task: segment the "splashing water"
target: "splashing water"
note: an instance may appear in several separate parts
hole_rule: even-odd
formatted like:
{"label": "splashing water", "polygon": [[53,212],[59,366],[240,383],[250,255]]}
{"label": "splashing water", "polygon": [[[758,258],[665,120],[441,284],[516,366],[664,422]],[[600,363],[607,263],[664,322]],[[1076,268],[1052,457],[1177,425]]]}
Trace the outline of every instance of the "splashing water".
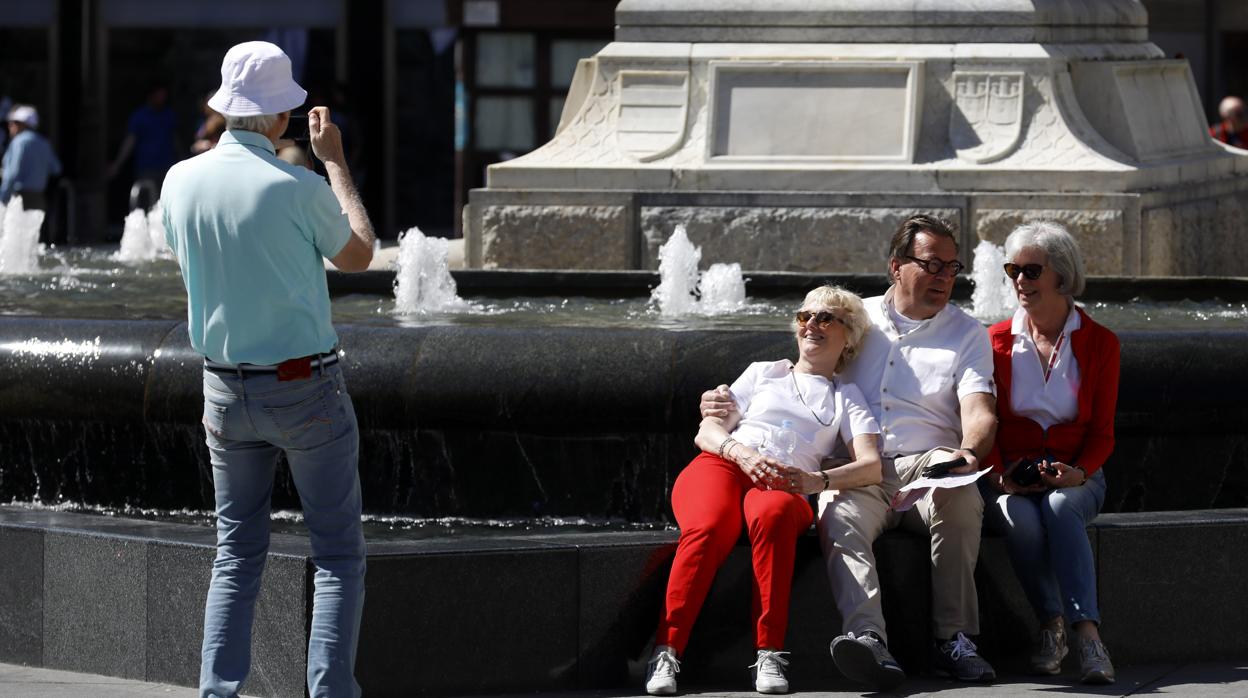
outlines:
{"label": "splashing water", "polygon": [[426,237],[416,226],[399,235],[399,254],[396,262],[398,269],[394,284],[397,313],[404,314],[439,312],[474,309],[472,305],[457,295],[457,286],[449,270],[449,240],[442,238]]}
{"label": "splashing water", "polygon": [[651,300],[658,305],[661,314],[665,316],[675,316],[691,314],[697,310],[698,300],[696,294],[699,275],[698,264],[701,258],[701,250],[689,240],[684,225],[677,225],[670,239],[660,247],[658,252],[660,283],[651,293]]}
{"label": "splashing water", "polygon": [[1003,248],[985,239],[979,243],[973,252],[974,256],[972,278],[974,285],[971,301],[971,314],[982,321],[995,322],[1010,316],[1017,307],[1017,298],[1011,282],[1004,274],[1003,267],[1006,260]]}
{"label": "splashing water", "polygon": [[739,263],[713,264],[704,274],[697,271],[702,251],[689,240],[684,225],[677,225],[671,237],[658,251],[660,283],[651,293],[651,302],[657,305],[662,316],[669,317],[700,314],[708,315],[740,310],[745,304],[745,287]]}
{"label": "splashing water", "polygon": [[159,201],[148,212],[140,208],[133,209],[126,217],[123,226],[123,233],[119,249],[115,256],[116,261],[129,262],[143,262],[173,256],[164,238],[163,213]]}
{"label": "splashing water", "polygon": [[699,311],[705,315],[730,312],[740,309],[746,302],[745,283],[739,263],[718,263],[712,265],[701,277],[698,285],[700,298]]}
{"label": "splashing water", "polygon": [[28,211],[24,209],[20,197],[13,197],[8,206],[0,205],[0,274],[27,274],[35,272],[38,268],[38,260],[44,248],[39,242],[39,233],[45,215],[43,211],[36,210]]}
{"label": "splashing water", "polygon": [[165,236],[165,228],[163,224],[163,207],[158,199],[148,212],[147,216],[148,232],[151,244],[154,248],[158,250],[161,256],[172,257],[172,251],[168,246]]}

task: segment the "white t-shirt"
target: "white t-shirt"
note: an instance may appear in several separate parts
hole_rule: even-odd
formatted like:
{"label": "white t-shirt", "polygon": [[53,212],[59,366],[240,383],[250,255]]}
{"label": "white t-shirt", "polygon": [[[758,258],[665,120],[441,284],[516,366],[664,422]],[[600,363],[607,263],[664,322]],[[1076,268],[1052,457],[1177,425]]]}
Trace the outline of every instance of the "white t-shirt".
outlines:
{"label": "white t-shirt", "polygon": [[885,295],[864,300],[872,324],[855,359],[849,363],[842,379],[859,387],[880,424],[883,437],[882,454],[889,457],[925,452],[936,447],[957,448],[962,438],[960,402],[965,396],[980,392],[995,395],[991,344],[984,326],[952,304],[947,305],[932,318],[920,321],[910,330],[904,332],[891,320],[892,292],[892,288]]}
{"label": "white t-shirt", "polygon": [[1078,415],[1078,394],[1080,383],[1080,371],[1070,343],[1071,334],[1081,327],[1081,319],[1078,312],[1072,306],[1058,341],[1057,349],[1051,358],[1052,368],[1047,380],[1045,378],[1046,366],[1027,329],[1026,311],[1021,308],[1017,310],[1013,319],[1011,331],[1014,338],[1011,355],[1011,408],[1017,416],[1031,419],[1046,430],[1052,425],[1074,421]]}
{"label": "white t-shirt", "polygon": [[798,439],[793,455],[793,465],[809,472],[818,472],[823,458],[832,453],[839,437],[848,444],[859,434],[879,434],[879,428],[862,394],[855,385],[814,375],[792,371],[793,364],[787,360],[752,363],[731,386],[731,392],[742,419],[731,434],[738,441],[757,449],[767,441],[773,429],[778,431],[784,420],[790,420]]}

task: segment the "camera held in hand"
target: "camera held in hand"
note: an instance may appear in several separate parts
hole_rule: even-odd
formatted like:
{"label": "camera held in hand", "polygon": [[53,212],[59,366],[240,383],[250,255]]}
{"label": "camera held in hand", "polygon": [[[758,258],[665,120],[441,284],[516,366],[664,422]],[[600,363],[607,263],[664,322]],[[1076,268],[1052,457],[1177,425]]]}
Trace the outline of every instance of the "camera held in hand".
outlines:
{"label": "camera held in hand", "polygon": [[1044,456],[1022,460],[1011,472],[1010,478],[1017,486],[1026,487],[1041,483],[1041,474],[1057,475],[1057,469],[1049,464]]}

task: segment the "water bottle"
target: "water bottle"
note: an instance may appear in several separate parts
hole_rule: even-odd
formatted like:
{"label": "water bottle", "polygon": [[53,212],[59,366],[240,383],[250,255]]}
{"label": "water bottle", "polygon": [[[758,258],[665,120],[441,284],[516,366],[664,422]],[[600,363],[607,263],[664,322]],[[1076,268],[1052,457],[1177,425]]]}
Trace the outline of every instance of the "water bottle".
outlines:
{"label": "water bottle", "polygon": [[772,427],[769,442],[764,449],[764,453],[787,465],[792,465],[792,455],[797,445],[797,435],[793,428],[792,420],[783,420],[779,430]]}

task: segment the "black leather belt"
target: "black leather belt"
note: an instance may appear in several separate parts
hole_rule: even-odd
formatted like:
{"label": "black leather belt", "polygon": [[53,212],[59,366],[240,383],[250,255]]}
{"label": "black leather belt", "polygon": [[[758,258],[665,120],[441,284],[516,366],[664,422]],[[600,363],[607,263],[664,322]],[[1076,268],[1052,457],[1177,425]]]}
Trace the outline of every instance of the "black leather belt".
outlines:
{"label": "black leather belt", "polygon": [[259,373],[278,373],[282,371],[284,366],[305,361],[309,361],[310,368],[324,367],[338,363],[340,357],[335,351],[291,359],[282,363],[273,365],[240,364],[236,365],[227,364],[205,359],[204,368],[209,371],[220,374]]}

